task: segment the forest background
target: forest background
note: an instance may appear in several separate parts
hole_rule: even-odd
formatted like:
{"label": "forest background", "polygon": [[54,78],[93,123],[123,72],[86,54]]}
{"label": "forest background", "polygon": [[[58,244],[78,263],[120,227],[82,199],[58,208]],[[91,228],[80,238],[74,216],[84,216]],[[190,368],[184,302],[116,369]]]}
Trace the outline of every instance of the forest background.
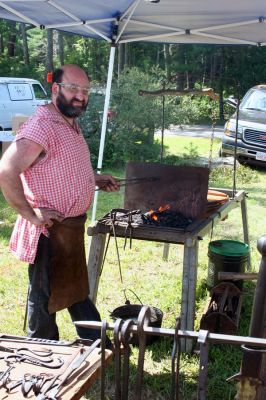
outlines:
{"label": "forest background", "polygon": [[[266,48],[249,46],[135,43],[119,45],[116,54],[111,102],[111,111],[109,119],[104,158],[104,167],[121,167],[129,160],[144,161],[157,161],[163,158],[165,162],[174,163],[173,157],[168,157],[167,149],[162,150],[154,135],[157,130],[174,125],[193,123],[208,123],[213,124],[222,123],[233,110],[225,105],[224,99],[230,95],[240,99],[251,86],[264,82]],[[85,38],[50,29],[42,30],[23,23],[0,20],[0,76],[26,77],[38,79],[45,87],[49,95],[50,88],[46,81],[47,73],[64,63],[75,63],[84,68],[92,78],[92,90],[89,107],[86,115],[82,117],[80,122],[92,153],[92,161],[95,167],[97,161],[104,96],[109,57],[109,45],[103,41]],[[219,96],[219,101],[212,101],[208,96],[138,96],[139,90],[173,89],[178,90],[200,90],[210,86]]]}

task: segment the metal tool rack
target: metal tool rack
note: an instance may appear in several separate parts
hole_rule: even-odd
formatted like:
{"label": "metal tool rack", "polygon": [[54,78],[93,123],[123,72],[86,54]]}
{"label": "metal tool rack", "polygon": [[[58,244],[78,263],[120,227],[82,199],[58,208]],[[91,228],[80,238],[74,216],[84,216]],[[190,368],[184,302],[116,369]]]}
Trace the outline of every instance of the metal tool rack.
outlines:
{"label": "metal tool rack", "polygon": [[[229,212],[240,205],[242,215],[243,237],[244,242],[249,244],[249,240],[246,201],[246,194],[244,190],[239,191],[233,196],[232,190],[220,189],[216,189],[228,195],[230,199],[223,205],[206,219],[198,221],[193,224],[186,230],[171,228],[148,227],[138,226],[132,229],[132,238],[135,239],[177,244],[184,245],[182,285],[181,316],[181,329],[194,331],[195,308],[198,258],[199,240],[211,231],[215,225],[226,218]],[[91,242],[88,260],[88,271],[90,286],[90,295],[93,302],[96,302],[98,288],[107,234],[109,233],[110,228],[96,220],[88,229],[88,235],[91,236]],[[192,341],[189,339],[182,339],[182,351],[191,352],[192,348]],[[125,237],[125,229],[116,225],[116,237]]]}

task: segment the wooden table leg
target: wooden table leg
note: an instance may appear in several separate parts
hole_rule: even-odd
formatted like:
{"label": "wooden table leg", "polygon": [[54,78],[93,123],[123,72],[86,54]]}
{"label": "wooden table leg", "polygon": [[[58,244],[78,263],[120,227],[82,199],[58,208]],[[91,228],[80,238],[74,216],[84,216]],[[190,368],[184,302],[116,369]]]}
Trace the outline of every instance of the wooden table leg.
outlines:
{"label": "wooden table leg", "polygon": [[169,255],[170,243],[164,243],[163,252],[163,260],[166,260],[167,262]]}
{"label": "wooden table leg", "polygon": [[91,236],[91,240],[88,261],[88,273],[90,292],[90,297],[94,304],[96,303],[99,282],[102,264],[105,246],[106,238],[106,234],[98,234]]}
{"label": "wooden table leg", "polygon": [[[183,266],[182,289],[181,312],[181,330],[194,330],[195,311],[196,289],[197,276],[198,258],[198,238],[190,238],[185,240],[184,247]],[[181,351],[191,352],[193,343],[191,339],[181,339]]]}

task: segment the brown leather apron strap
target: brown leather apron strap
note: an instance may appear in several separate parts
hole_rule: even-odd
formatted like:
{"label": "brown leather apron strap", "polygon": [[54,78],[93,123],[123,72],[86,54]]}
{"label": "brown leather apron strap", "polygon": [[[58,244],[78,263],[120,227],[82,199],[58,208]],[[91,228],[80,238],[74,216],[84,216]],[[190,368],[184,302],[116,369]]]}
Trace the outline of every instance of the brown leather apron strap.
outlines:
{"label": "brown leather apron strap", "polygon": [[86,214],[82,216],[64,219],[62,222],[55,222],[51,228],[49,228],[51,248],[51,261],[50,296],[48,306],[49,313],[52,314],[60,310],[67,308],[76,303],[85,300],[88,296],[89,292],[89,288],[84,241],[84,237]]}

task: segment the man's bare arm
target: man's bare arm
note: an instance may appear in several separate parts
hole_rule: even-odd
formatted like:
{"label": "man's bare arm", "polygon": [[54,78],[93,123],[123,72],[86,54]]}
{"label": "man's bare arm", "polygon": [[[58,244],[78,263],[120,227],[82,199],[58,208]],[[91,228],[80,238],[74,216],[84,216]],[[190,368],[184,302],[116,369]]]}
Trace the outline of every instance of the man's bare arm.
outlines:
{"label": "man's bare arm", "polygon": [[4,154],[0,162],[0,186],[5,197],[10,206],[26,219],[37,226],[50,226],[53,224],[52,219],[57,220],[62,220],[63,216],[55,210],[45,209],[33,209],[27,201],[24,194],[23,187],[21,182],[20,175],[23,172],[36,162],[44,150],[42,146],[28,139],[20,139],[20,140],[13,142]]}

